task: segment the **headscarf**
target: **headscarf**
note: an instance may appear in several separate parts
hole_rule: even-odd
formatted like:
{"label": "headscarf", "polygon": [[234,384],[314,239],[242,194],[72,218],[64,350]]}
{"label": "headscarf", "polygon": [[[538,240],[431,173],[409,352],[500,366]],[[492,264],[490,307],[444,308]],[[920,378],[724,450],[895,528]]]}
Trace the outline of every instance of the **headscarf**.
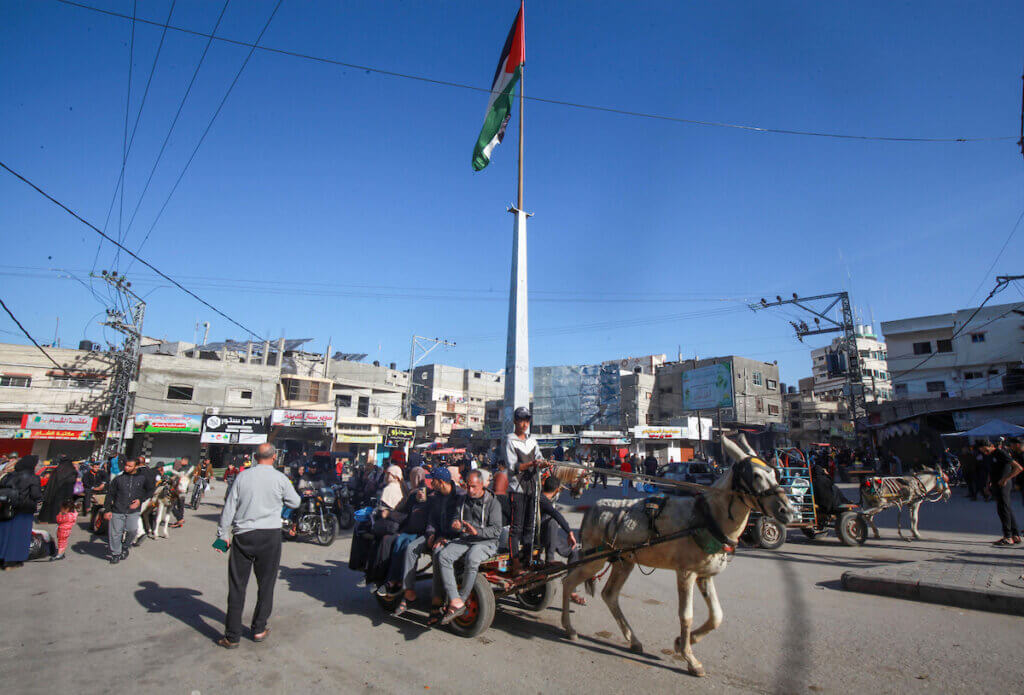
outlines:
{"label": "headscarf", "polygon": [[51,481],[56,480],[58,481],[75,480],[78,474],[77,470],[70,458],[66,455],[62,455],[58,460],[57,466],[51,476]]}
{"label": "headscarf", "polygon": [[460,471],[458,466],[446,466],[451,474],[453,484],[458,485],[462,485],[462,479]]}
{"label": "headscarf", "polygon": [[35,455],[26,455],[18,461],[14,468],[15,471],[26,471],[34,474],[38,461],[38,457]]}
{"label": "headscarf", "polygon": [[413,489],[420,487],[424,482],[426,478],[426,472],[422,466],[415,466],[409,470],[409,479],[410,487]]}
{"label": "headscarf", "polygon": [[402,477],[402,472],[400,466],[394,465],[386,468],[387,481],[380,498],[382,504],[390,509],[395,509],[402,500],[404,495],[401,483]]}

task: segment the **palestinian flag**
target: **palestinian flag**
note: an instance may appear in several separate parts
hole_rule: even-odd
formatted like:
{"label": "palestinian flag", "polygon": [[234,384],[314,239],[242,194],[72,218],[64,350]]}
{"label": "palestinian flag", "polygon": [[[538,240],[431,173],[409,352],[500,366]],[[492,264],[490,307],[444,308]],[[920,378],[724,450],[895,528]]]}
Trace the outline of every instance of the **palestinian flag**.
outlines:
{"label": "palestinian flag", "polygon": [[472,166],[475,171],[480,171],[488,165],[492,151],[502,140],[511,115],[513,94],[516,83],[520,80],[525,59],[523,6],[521,4],[502,51],[491,87],[491,92],[484,123],[473,151]]}

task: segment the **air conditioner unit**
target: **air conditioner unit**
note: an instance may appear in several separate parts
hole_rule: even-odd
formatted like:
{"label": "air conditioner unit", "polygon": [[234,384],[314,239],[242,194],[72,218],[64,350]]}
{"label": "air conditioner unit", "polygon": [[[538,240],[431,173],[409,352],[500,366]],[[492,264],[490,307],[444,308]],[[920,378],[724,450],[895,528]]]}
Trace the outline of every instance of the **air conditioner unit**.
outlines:
{"label": "air conditioner unit", "polygon": [[219,407],[208,407],[204,409],[204,414],[209,415],[219,415]]}

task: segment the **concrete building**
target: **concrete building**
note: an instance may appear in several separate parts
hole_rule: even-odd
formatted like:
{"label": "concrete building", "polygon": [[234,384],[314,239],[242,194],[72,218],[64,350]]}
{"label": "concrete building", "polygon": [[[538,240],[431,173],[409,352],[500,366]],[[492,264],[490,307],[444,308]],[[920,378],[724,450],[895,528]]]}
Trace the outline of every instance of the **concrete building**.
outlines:
{"label": "concrete building", "polygon": [[109,353],[86,349],[46,348],[47,353],[64,369],[59,369],[34,345],[0,344],[0,453],[16,452],[22,455],[35,454],[42,460],[65,454],[77,459],[89,456],[97,449],[105,436],[114,364]]}
{"label": "concrete building", "polygon": [[1024,304],[1005,304],[974,309],[964,309],[951,313],[917,317],[883,322],[882,328],[888,347],[888,364],[894,386],[894,399],[969,398],[1007,391],[1007,382],[1016,383],[1024,374]]}
{"label": "concrete building", "polygon": [[657,370],[654,399],[657,406],[651,412],[653,424],[660,424],[678,418],[697,414],[698,409],[705,416],[714,418],[716,427],[722,422],[769,429],[773,424],[782,424],[782,398],[777,364],[764,362],[738,356],[726,356],[667,363]]}
{"label": "concrete building", "polygon": [[424,416],[423,436],[429,439],[437,439],[449,436],[456,430],[470,430],[483,433],[487,416],[487,404],[502,400],[504,395],[504,378],[503,374],[436,364],[418,365],[413,372],[413,395],[412,404],[413,414]]}
{"label": "concrete building", "polygon": [[849,442],[854,432],[852,420],[849,416],[846,401],[832,393],[824,392],[820,393],[815,390],[816,381],[814,377],[807,377],[799,381],[799,389],[784,395],[785,406],[788,411],[787,417],[789,438],[792,445],[804,448],[819,443],[832,443]]}
{"label": "concrete building", "polygon": [[[867,402],[891,400],[893,396],[893,388],[888,369],[886,344],[877,339],[870,327],[857,325],[857,345],[865,396]],[[814,394],[820,397],[843,398],[845,384],[846,355],[843,349],[843,338],[835,338],[830,345],[812,350],[811,354]]]}

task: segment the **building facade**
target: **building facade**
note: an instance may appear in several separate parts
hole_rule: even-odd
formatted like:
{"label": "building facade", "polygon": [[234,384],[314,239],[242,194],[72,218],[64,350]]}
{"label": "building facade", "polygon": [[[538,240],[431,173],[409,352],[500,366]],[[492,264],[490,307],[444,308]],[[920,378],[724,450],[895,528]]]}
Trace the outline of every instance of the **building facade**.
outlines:
{"label": "building facade", "polygon": [[484,433],[488,402],[502,401],[504,394],[504,374],[437,364],[419,365],[413,370],[412,399],[412,411],[414,415],[422,415],[424,419],[423,436],[428,439],[445,438],[457,430]]}

